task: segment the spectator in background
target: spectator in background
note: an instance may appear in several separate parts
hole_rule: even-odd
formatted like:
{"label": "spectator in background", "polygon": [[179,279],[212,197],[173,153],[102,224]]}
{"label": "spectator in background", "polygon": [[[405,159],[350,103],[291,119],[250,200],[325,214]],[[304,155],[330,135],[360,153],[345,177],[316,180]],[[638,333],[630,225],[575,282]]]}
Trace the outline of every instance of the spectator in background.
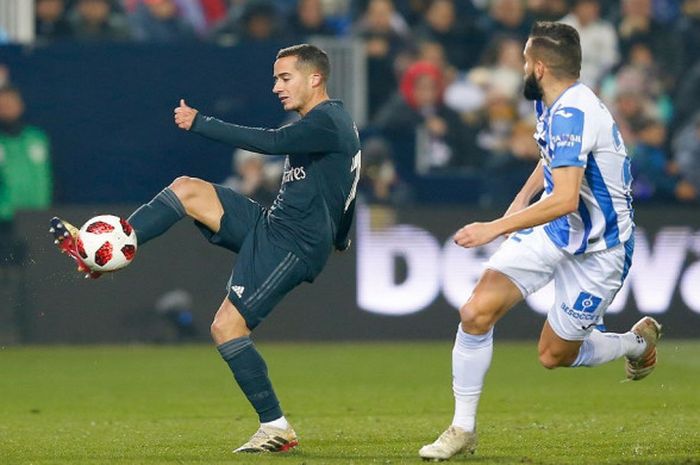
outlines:
{"label": "spectator in background", "polygon": [[411,28],[418,26],[423,20],[433,0],[409,0],[407,1],[398,1],[397,8],[405,19],[407,23]]}
{"label": "spectator in background", "polygon": [[225,19],[227,12],[227,0],[199,0],[200,5],[205,19],[206,28],[207,32],[216,24]]}
{"label": "spectator in background", "polygon": [[382,137],[371,137],[363,142],[363,159],[360,180],[358,186],[358,195],[364,203],[377,205],[398,206],[403,205],[410,201],[411,194],[408,186],[399,177],[392,157],[390,145]]}
{"label": "spectator in background", "polygon": [[563,17],[569,13],[569,0],[529,0],[527,3],[527,9],[537,21],[558,21]]}
{"label": "spectator in background", "polygon": [[601,97],[607,102],[612,103],[611,110],[618,115],[617,121],[626,143],[634,143],[636,135],[631,128],[641,119],[653,118],[662,120],[666,124],[672,116],[672,102],[665,89],[664,75],[652,53],[651,48],[644,42],[640,41],[631,46],[627,60],[619,69],[616,74],[608,76],[601,84]]}
{"label": "spectator in background", "polygon": [[683,45],[684,59],[683,69],[688,70],[696,63],[700,63],[700,0],[684,0],[682,6],[683,16],[680,17],[676,27],[680,35],[680,38]]}
{"label": "spectator in background", "polygon": [[143,0],[129,16],[135,40],[162,43],[184,41],[191,41],[195,39],[195,29],[181,15],[175,0]]}
{"label": "spectator in background", "polygon": [[481,52],[484,43],[484,39],[480,31],[472,24],[464,18],[458,18],[456,8],[453,0],[433,0],[425,14],[423,21],[416,27],[415,34],[419,39],[428,40],[440,43],[450,64],[458,69],[462,70],[470,68],[476,61]]}
{"label": "spectator in background", "polygon": [[517,109],[514,101],[503,94],[499,93],[492,93],[487,99],[482,118],[478,121],[476,143],[478,150],[488,153],[490,157],[497,156],[501,156],[509,150],[509,136],[518,117]]}
{"label": "spectator in background", "polygon": [[493,0],[490,5],[488,16],[482,18],[482,27],[488,38],[497,35],[510,35],[515,36],[524,42],[529,35],[532,22],[528,16],[522,0]]}
{"label": "spectator in background", "polygon": [[243,27],[241,37],[242,42],[253,42],[264,41],[272,39],[279,39],[286,36],[286,31],[281,17],[277,8],[273,2],[263,0],[255,3],[250,2],[244,10],[241,18]]}
{"label": "spectator in background", "polygon": [[[227,0],[173,0],[179,11],[179,16],[193,28],[198,36],[202,37],[206,36],[211,28],[226,17],[228,4]],[[126,10],[131,16],[141,5],[149,0],[122,0]]]}
{"label": "spectator in background", "polygon": [[45,44],[70,37],[71,31],[70,26],[65,17],[65,0],[36,0],[35,5],[35,32],[37,43],[41,44]]}
{"label": "spectator in background", "polygon": [[[31,334],[30,316],[33,311],[24,272],[28,257],[25,236],[15,226],[16,213],[21,210],[45,208],[50,205],[52,198],[52,178],[48,137],[40,128],[27,125],[23,120],[24,104],[19,90],[6,83],[0,90],[0,288],[0,292],[9,298],[0,305],[3,311],[10,311],[13,315],[19,340],[27,342]],[[6,68],[0,64],[0,71],[7,73]]]}
{"label": "spectator in background", "polygon": [[659,22],[665,25],[670,25],[676,21],[681,14],[681,7],[680,3],[684,0],[652,0],[652,9],[654,18]]}
{"label": "spectator in background", "polygon": [[444,88],[443,77],[438,67],[428,62],[416,62],[408,68],[402,77],[399,92],[380,109],[373,123],[374,127],[379,130],[390,139],[424,135],[423,139],[417,142],[416,160],[403,160],[405,169],[407,164],[422,167],[424,172],[434,172],[450,170],[457,168],[476,168],[481,164],[480,153],[474,149],[473,136],[461,120],[459,115],[445,105],[442,96]]}
{"label": "spectator in background", "polygon": [[483,207],[501,208],[510,204],[536,166],[540,158],[539,148],[533,136],[535,132],[535,123],[530,119],[521,119],[513,125],[508,141],[507,151],[499,153],[494,153],[489,156],[485,164],[485,173],[489,179],[489,183],[484,183],[486,192],[480,202]]}
{"label": "spectator in background", "polygon": [[323,8],[323,4],[321,0],[299,0],[296,8],[289,20],[289,29],[294,41],[303,42],[307,38],[313,36],[332,36],[336,34],[326,20]]}
{"label": "spectator in background", "polygon": [[458,73],[457,69],[448,62],[444,48],[439,42],[428,40],[419,40],[416,47],[417,51],[416,59],[407,64],[406,69],[415,61],[426,61],[431,63],[439,68],[443,76],[445,85],[449,85],[457,77]]}
{"label": "spectator in background", "polygon": [[[199,37],[205,37],[208,32],[208,28],[209,24],[205,15],[204,6],[200,0],[172,0],[176,6],[178,11],[178,16],[180,20],[187,24],[190,29]],[[222,4],[223,10],[222,17],[225,16],[225,4]]]}
{"label": "spectator in background", "polygon": [[684,187],[681,193],[682,199],[687,201],[700,199],[700,112],[697,112],[688,124],[679,131],[673,142],[673,147],[674,153],[673,158],[684,181],[688,182],[688,186]]}
{"label": "spectator in background", "polygon": [[252,0],[241,5],[241,9],[232,8],[227,19],[213,30],[211,36],[214,41],[221,45],[230,46],[242,43],[250,43],[271,40],[283,40],[287,35],[280,13],[274,3],[269,0]]}
{"label": "spectator in background", "polygon": [[495,96],[504,97],[513,101],[519,99],[522,86],[522,70],[524,65],[522,52],[524,45],[516,36],[502,36],[494,38],[483,56],[481,65],[472,69],[468,75],[471,82],[481,87],[486,94],[487,98]]}
{"label": "spectator in background", "polygon": [[396,58],[408,48],[407,33],[407,27],[405,21],[395,10],[391,0],[370,0],[366,11],[354,27],[354,33],[363,40],[367,56],[367,65],[368,71],[367,82],[371,83],[368,89],[368,112],[371,119],[378,110],[388,99],[398,86],[394,66]]}
{"label": "spectator in background", "polygon": [[23,119],[25,107],[19,89],[6,85],[0,89],[0,229],[11,230],[15,212],[22,209],[46,208],[51,205],[53,184],[50,162],[50,151],[48,137],[41,129],[26,124]]}
{"label": "spectator in background", "polygon": [[667,76],[670,80],[668,86],[672,85],[674,76],[678,75],[681,70],[682,62],[682,46],[678,37],[674,30],[653,19],[652,0],[622,0],[622,16],[617,26],[621,50],[623,57],[627,58],[634,45],[641,42],[648,44],[654,57],[658,60],[659,65],[667,72]]}
{"label": "spectator in background", "polygon": [[283,169],[282,164],[269,161],[261,154],[242,149],[238,149],[234,151],[232,161],[234,174],[225,180],[222,184],[256,201],[265,207],[271,206],[276,197],[279,190],[280,180]]}
{"label": "spectator in background", "polygon": [[109,0],[77,0],[75,5],[69,16],[72,36],[76,39],[90,41],[114,41],[127,40],[131,39],[131,33],[124,15],[114,9],[112,2]]}
{"label": "spectator in background", "polygon": [[474,68],[464,77],[448,88],[446,99],[447,104],[461,113],[463,118],[477,134],[476,143],[480,150],[491,154],[502,155],[508,151],[508,141],[512,126],[517,119],[516,103],[520,100],[522,84],[523,54],[522,56],[523,43],[515,36],[502,36],[494,39],[484,55],[482,65]]}
{"label": "spectator in background", "polygon": [[691,119],[700,106],[700,60],[693,67],[684,74],[685,77],[679,82],[678,88],[674,100],[674,114],[672,127],[672,131],[675,135],[676,130],[686,125]]}
{"label": "spectator in background", "polygon": [[481,64],[473,68],[468,72],[461,75],[447,86],[445,97],[445,102],[449,107],[465,116],[473,125],[475,122],[475,113],[483,109],[489,96],[499,95],[511,99],[518,99],[522,85],[522,76],[523,58],[522,54],[523,44],[516,36],[501,35],[493,38],[483,55]]}
{"label": "spectator in background", "polygon": [[561,22],[568,24],[575,28],[579,33],[582,51],[582,59],[580,80],[591,88],[597,88],[601,80],[619,61],[619,54],[617,38],[614,26],[606,20],[601,19],[600,12],[600,0],[575,0],[573,8],[570,14],[561,19]]}
{"label": "spectator in background", "polygon": [[668,202],[676,200],[685,201],[689,200],[696,195],[690,185],[679,177],[677,166],[669,162],[669,158],[664,148],[666,139],[666,128],[660,120],[652,118],[643,118],[635,122],[633,129],[636,136],[636,142],[630,146],[631,166],[633,179],[632,188],[635,201],[639,202],[656,201]]}
{"label": "spectator in background", "polygon": [[610,108],[615,117],[620,131],[625,142],[629,149],[636,141],[637,135],[634,128],[639,126],[638,121],[645,118],[655,116],[655,112],[653,108],[653,104],[647,95],[637,88],[639,86],[633,86],[629,89],[621,88],[615,93],[614,98],[610,100],[612,103]]}

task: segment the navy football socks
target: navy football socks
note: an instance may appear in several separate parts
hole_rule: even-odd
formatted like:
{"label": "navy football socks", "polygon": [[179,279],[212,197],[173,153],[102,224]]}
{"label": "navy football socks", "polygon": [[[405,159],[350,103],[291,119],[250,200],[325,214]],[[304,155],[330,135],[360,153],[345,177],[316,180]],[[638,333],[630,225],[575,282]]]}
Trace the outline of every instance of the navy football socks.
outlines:
{"label": "navy football socks", "polygon": [[250,337],[244,336],[222,344],[216,347],[223,358],[228,364],[238,384],[258,414],[261,423],[272,421],[283,416],[279,403],[270,381],[266,364],[256,349]]}
{"label": "navy football socks", "polygon": [[166,187],[148,203],[143,205],[134,212],[127,220],[135,230],[139,247],[148,241],[162,234],[186,215],[186,211],[180,200],[170,188]]}

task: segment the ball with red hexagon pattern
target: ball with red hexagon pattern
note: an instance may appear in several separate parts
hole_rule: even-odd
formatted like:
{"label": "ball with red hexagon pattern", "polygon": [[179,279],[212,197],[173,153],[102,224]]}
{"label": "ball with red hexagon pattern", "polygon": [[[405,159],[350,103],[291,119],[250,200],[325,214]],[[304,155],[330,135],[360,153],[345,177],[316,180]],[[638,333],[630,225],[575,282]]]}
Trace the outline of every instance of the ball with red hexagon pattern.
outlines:
{"label": "ball with red hexagon pattern", "polygon": [[78,235],[77,246],[78,252],[85,264],[93,270],[102,272],[115,271],[128,265],[134,258],[137,248],[137,239],[134,230],[126,220],[113,215],[99,215],[88,220],[81,228]]}

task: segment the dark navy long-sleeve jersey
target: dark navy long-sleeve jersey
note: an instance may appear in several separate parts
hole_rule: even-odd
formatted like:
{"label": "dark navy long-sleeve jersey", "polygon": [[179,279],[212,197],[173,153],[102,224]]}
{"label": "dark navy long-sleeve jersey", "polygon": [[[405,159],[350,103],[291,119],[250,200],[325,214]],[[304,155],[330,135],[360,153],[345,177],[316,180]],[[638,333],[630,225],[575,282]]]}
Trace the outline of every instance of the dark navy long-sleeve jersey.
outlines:
{"label": "dark navy long-sleeve jersey", "polygon": [[353,215],[356,189],[359,178],[361,157],[359,138],[355,124],[341,102],[337,100],[326,100],[315,107],[299,120],[278,129],[253,128],[232,124],[197,114],[191,129],[195,133],[248,150],[264,154],[287,155],[280,191],[266,217],[273,242],[295,253],[309,265],[315,277],[325,264],[333,248],[343,250],[349,246],[349,231]]}

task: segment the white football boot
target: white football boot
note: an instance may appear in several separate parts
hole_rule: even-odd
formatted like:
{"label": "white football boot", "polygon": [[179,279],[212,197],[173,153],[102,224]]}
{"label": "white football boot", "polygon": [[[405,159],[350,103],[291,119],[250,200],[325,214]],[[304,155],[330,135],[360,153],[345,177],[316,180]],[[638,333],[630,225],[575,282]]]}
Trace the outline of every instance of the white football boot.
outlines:
{"label": "white football boot", "polygon": [[262,424],[255,434],[245,444],[234,450],[234,453],[257,453],[280,452],[285,452],[297,446],[298,444],[298,438],[291,426],[285,429],[269,426],[262,426]]}
{"label": "white football boot", "polygon": [[438,437],[436,441],[421,448],[418,454],[425,460],[429,460],[436,461],[447,460],[460,453],[474,453],[477,445],[477,436],[476,432],[468,432],[456,426],[452,425]]}
{"label": "white football boot", "polygon": [[632,359],[627,356],[625,366],[627,379],[634,381],[643,379],[653,371],[656,365],[656,347],[661,335],[661,325],[653,318],[646,316],[638,321],[630,330],[639,337],[643,338],[646,343],[646,348],[640,357]]}

